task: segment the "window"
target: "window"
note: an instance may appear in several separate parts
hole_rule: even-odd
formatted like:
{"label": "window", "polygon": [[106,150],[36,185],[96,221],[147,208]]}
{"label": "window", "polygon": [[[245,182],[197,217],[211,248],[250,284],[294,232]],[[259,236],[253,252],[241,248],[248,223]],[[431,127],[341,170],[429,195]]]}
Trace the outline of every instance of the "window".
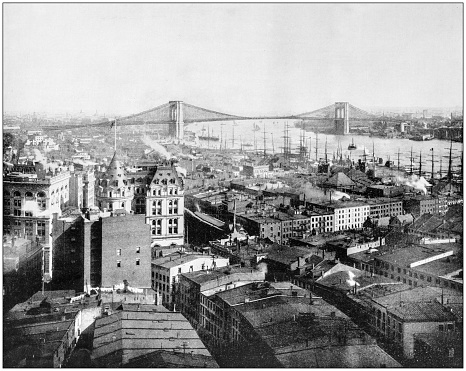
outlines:
{"label": "window", "polygon": [[182,267],[178,268],[178,274],[181,274],[181,268]]}
{"label": "window", "polygon": [[139,266],[140,264],[140,259],[136,259],[136,265]]}
{"label": "window", "polygon": [[116,264],[119,269],[121,266],[121,260],[117,260],[117,264]]}
{"label": "window", "polygon": [[178,219],[169,219],[168,222],[168,233],[171,234],[177,234],[178,232]]}
{"label": "window", "polygon": [[121,256],[121,249],[117,249],[116,252],[116,254],[117,256]]}
{"label": "window", "polygon": [[443,325],[439,325],[439,331],[443,332],[444,330],[444,325],[442,324]]}

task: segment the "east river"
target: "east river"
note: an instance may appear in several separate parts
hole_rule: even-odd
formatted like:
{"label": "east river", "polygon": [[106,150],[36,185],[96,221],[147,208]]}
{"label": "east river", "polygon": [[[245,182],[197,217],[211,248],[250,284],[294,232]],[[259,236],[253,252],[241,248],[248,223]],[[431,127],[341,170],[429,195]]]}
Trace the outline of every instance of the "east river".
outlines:
{"label": "east river", "polygon": [[[325,147],[327,142],[327,149],[328,159],[331,160],[339,147],[343,150],[343,158],[349,157],[355,161],[363,158],[364,152],[372,158],[373,148],[376,158],[382,158],[384,163],[389,159],[397,166],[399,153],[400,167],[411,165],[411,149],[413,157],[413,168],[419,168],[419,157],[422,156],[422,171],[431,172],[432,156],[432,147],[434,156],[434,172],[438,172],[441,166],[443,175],[447,173],[449,158],[450,142],[445,140],[417,141],[395,138],[394,139],[356,135],[337,135],[317,134],[309,131],[304,133],[306,148],[311,151],[310,159],[316,160],[316,136],[317,138],[317,159],[325,158]],[[219,148],[222,142],[222,148],[235,149],[241,148],[246,151],[258,150],[263,153],[264,145],[264,124],[265,126],[265,145],[267,153],[282,153],[284,145],[284,129],[287,121],[289,128],[288,135],[292,153],[298,153],[299,149],[301,130],[294,127],[294,121],[289,120],[261,121],[251,121],[223,122],[224,125],[220,122],[190,124],[184,129],[201,135],[218,137],[222,141],[204,140],[198,141],[201,147]],[[452,156],[453,170],[459,170],[464,143],[452,142]],[[347,150],[353,140],[357,150]]]}

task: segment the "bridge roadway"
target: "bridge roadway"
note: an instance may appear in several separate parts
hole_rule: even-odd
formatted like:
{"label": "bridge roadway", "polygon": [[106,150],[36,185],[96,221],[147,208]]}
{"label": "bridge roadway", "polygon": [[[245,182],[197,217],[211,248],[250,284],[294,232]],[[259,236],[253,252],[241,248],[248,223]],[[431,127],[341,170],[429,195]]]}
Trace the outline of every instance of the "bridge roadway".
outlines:
{"label": "bridge roadway", "polygon": [[345,102],[339,102],[314,111],[296,115],[264,116],[238,116],[226,114],[195,106],[178,101],[172,101],[149,110],[127,116],[93,124],[81,124],[62,126],[46,126],[42,128],[45,130],[66,130],[81,128],[104,127],[114,122],[119,126],[146,125],[168,125],[176,128],[171,132],[181,138],[183,134],[182,125],[198,122],[238,121],[249,120],[297,120],[320,121],[328,120],[334,123],[336,128],[338,127],[345,132],[341,133],[346,135],[349,131],[349,122],[385,120],[390,122],[402,120],[381,118],[364,111]]}

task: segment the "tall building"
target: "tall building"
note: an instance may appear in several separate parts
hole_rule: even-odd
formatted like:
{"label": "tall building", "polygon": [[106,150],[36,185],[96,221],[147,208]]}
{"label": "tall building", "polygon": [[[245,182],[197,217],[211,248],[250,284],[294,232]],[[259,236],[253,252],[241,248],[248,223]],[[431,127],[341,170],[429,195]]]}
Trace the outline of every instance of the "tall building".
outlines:
{"label": "tall building", "polygon": [[184,195],[183,182],[176,169],[173,164],[158,165],[149,185],[147,183],[146,198],[146,221],[151,227],[151,236],[153,245],[166,246],[173,244],[182,245],[184,242]]}
{"label": "tall building", "polygon": [[183,245],[184,241],[184,187],[183,180],[174,163],[168,162],[156,164],[143,162],[136,172],[130,173],[126,171],[115,154],[105,173],[101,174],[97,182],[96,199],[98,207],[103,211],[114,211],[123,208],[127,213],[145,214],[146,224],[150,225],[150,234],[153,246]]}
{"label": "tall building", "polygon": [[4,233],[30,240],[37,244],[42,246],[44,263],[43,271],[45,276],[52,276],[52,256],[51,252],[52,240],[51,234],[53,213],[61,214],[63,209],[68,205],[70,194],[69,184],[70,174],[68,168],[59,166],[55,163],[37,162],[25,164],[16,164],[3,178],[3,195],[4,215],[3,229]]}
{"label": "tall building", "polygon": [[53,224],[53,249],[54,263],[53,268],[55,275],[51,285],[56,289],[73,289],[79,291],[88,291],[92,288],[132,287],[146,291],[151,290],[151,253],[149,227],[145,222],[145,216],[128,214],[123,211],[114,213],[114,216],[103,217],[98,213],[90,211],[85,216],[78,212],[72,213],[60,218],[56,215]]}

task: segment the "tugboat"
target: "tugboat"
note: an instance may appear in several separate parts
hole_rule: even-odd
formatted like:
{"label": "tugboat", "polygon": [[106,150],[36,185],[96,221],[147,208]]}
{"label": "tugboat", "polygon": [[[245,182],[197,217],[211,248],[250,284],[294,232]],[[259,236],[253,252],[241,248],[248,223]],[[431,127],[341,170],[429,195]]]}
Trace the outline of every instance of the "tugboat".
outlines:
{"label": "tugboat", "polygon": [[352,143],[348,146],[348,150],[356,150],[357,148],[357,147],[354,143],[354,139],[352,139]]}

